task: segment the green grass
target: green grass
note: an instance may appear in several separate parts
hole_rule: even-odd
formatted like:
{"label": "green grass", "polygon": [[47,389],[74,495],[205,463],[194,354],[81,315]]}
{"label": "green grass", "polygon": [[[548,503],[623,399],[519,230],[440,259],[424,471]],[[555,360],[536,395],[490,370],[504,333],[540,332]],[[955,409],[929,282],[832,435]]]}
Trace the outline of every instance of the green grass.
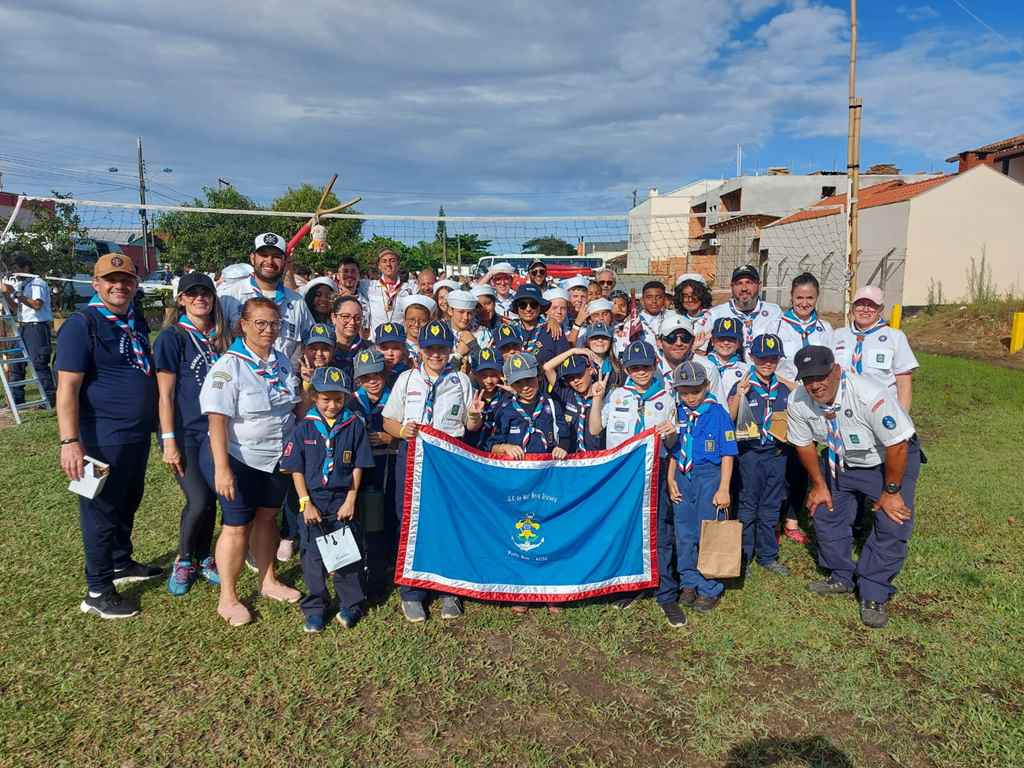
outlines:
{"label": "green grass", "polygon": [[[742,589],[730,590],[716,613],[692,617],[684,631],[669,629],[650,599],[623,613],[593,604],[554,617],[537,610],[520,620],[498,607],[470,604],[464,621],[410,626],[400,620],[395,595],[350,633],[333,624],[321,637],[304,636],[297,609],[258,601],[259,622],[231,631],[215,615],[215,592],[201,583],[186,598],[171,599],[160,582],[135,587],[145,614],[127,622],[102,622],[79,614],[82,558],[75,503],[57,469],[54,421],[34,413],[26,425],[0,432],[0,512],[4,520],[0,642],[0,765],[447,765],[926,766],[1024,766],[1024,567],[1024,516],[1021,512],[1024,385],[1021,373],[958,359],[923,356],[913,411],[928,455],[918,494],[919,519],[887,630],[871,632],[860,625],[853,600],[815,598],[803,589],[816,567],[804,549],[785,542],[782,557],[796,575],[784,581],[755,570]],[[173,556],[181,496],[153,452],[144,504],[136,521],[137,556],[167,564]],[[283,576],[298,583],[298,565],[292,562]],[[244,590],[255,591],[252,575],[243,575]]]}

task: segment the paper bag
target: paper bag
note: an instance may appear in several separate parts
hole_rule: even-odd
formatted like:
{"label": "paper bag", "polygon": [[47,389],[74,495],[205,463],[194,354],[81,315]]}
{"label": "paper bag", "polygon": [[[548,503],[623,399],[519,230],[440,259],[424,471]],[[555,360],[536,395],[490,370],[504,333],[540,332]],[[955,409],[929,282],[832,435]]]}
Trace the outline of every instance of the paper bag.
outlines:
{"label": "paper bag", "polygon": [[771,422],[769,432],[770,435],[780,442],[788,442],[788,416],[787,411],[774,411],[771,416]]}
{"label": "paper bag", "polygon": [[[716,514],[716,519],[702,521],[701,526],[697,570],[706,578],[717,579],[738,577],[741,572],[742,550],[742,523],[737,520],[728,520],[728,509],[720,509]],[[726,519],[718,519],[723,513]]]}
{"label": "paper bag", "polygon": [[338,530],[322,535],[315,540],[326,570],[332,573],[346,566],[361,560],[361,554],[350,526],[344,525]]}
{"label": "paper bag", "polygon": [[103,489],[109,475],[109,465],[86,455],[84,459],[82,478],[78,480],[73,480],[69,483],[68,490],[89,499],[95,499]]}

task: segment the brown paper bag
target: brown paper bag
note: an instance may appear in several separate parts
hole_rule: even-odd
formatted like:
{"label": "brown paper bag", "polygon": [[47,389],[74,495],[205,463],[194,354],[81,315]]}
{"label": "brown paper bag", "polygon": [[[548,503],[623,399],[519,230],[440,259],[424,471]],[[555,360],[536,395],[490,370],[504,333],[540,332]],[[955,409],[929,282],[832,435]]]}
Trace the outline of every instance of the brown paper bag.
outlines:
{"label": "brown paper bag", "polygon": [[[737,577],[741,574],[742,546],[742,523],[737,520],[728,520],[728,509],[719,509],[714,520],[703,520],[701,524],[697,570],[706,578],[716,579]],[[724,513],[726,519],[718,519]]]}

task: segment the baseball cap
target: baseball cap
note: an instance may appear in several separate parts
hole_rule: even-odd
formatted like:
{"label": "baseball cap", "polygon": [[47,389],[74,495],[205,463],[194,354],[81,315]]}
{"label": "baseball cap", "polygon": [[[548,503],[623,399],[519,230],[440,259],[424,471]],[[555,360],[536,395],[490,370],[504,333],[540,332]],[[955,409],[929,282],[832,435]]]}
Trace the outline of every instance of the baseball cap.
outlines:
{"label": "baseball cap", "polygon": [[741,279],[746,278],[750,279],[756,282],[760,282],[759,271],[753,266],[748,264],[735,268],[731,277],[731,282],[735,282]]}
{"label": "baseball cap", "polygon": [[673,313],[666,316],[661,325],[659,336],[665,339],[680,330],[687,331],[691,336],[695,335],[692,321],[688,318],[677,313]]}
{"label": "baseball cap", "polygon": [[533,270],[536,267],[540,266],[547,270],[547,265],[543,260],[536,259],[530,263],[527,269],[529,271]]}
{"label": "baseball cap", "polygon": [[458,289],[450,291],[447,296],[447,301],[450,308],[464,310],[474,310],[477,306],[478,302],[476,297],[469,291]]}
{"label": "baseball cap", "polygon": [[742,329],[739,321],[731,317],[720,317],[714,323],[712,329],[712,337],[725,338],[733,338],[737,340],[742,340]]}
{"label": "baseball cap", "polygon": [[512,301],[512,305],[514,312],[518,302],[526,300],[532,300],[537,302],[542,311],[547,309],[549,302],[545,300],[539,287],[531,283],[525,283],[517,289]]}
{"label": "baseball cap", "polygon": [[612,339],[613,337],[613,333],[610,327],[604,323],[594,323],[585,327],[583,334],[585,340],[602,337]]}
{"label": "baseball cap", "polygon": [[284,253],[286,252],[286,241],[280,236],[274,233],[264,233],[257,236],[254,240],[254,252],[266,247],[273,247]]}
{"label": "baseball cap", "polygon": [[522,352],[511,355],[505,362],[503,368],[503,373],[506,380],[509,384],[526,379],[536,377],[538,373],[537,361],[533,354]]}
{"label": "baseball cap", "polygon": [[802,380],[809,377],[819,377],[828,375],[832,370],[835,363],[834,355],[829,347],[811,345],[801,349],[796,355],[794,361],[797,368],[797,378]]}
{"label": "baseball cap", "polygon": [[502,372],[502,362],[499,355],[495,354],[495,351],[489,348],[485,348],[480,350],[472,359],[472,367],[473,371],[478,373],[487,370]]}
{"label": "baseball cap", "polygon": [[882,289],[876,286],[870,285],[866,285],[858,290],[853,297],[853,303],[862,300],[866,300],[870,301],[877,306],[884,306],[884,295]]}
{"label": "baseball cap", "polygon": [[315,323],[309,330],[303,341],[304,346],[308,346],[312,344],[326,344],[334,348],[336,342],[336,338],[334,329],[327,325],[322,323]]}
{"label": "baseball cap", "polygon": [[98,258],[94,266],[93,276],[98,278],[117,273],[122,273],[137,277],[137,272],[133,260],[129,257],[120,253],[108,253]]}
{"label": "baseball cap", "polygon": [[495,334],[495,347],[500,350],[507,346],[518,344],[523,345],[523,339],[521,334],[514,326],[507,324],[503,324]]}
{"label": "baseball cap", "polygon": [[439,321],[433,321],[423,326],[419,333],[418,342],[421,349],[438,346],[452,348],[455,343],[454,335],[450,328],[445,322]]}
{"label": "baseball cap", "polygon": [[760,358],[780,358],[784,355],[783,344],[781,338],[774,334],[760,334],[753,339],[750,350],[750,355]]}
{"label": "baseball cap", "polygon": [[211,293],[216,294],[216,290],[213,281],[207,274],[196,271],[184,275],[179,279],[177,287],[177,293],[182,294],[194,288],[199,287],[203,288]]}
{"label": "baseball cap", "polygon": [[366,375],[383,372],[385,368],[385,361],[383,355],[378,349],[372,347],[359,352],[353,361],[354,377],[356,379]]}
{"label": "baseball cap", "polygon": [[558,368],[558,375],[562,378],[567,378],[580,375],[590,368],[590,361],[587,356],[579,354],[573,354],[565,359]]}
{"label": "baseball cap", "polygon": [[377,344],[392,342],[404,343],[406,339],[406,331],[402,324],[389,322],[377,326],[374,335],[375,340]]}
{"label": "baseball cap", "polygon": [[707,372],[703,365],[692,360],[687,360],[682,362],[673,370],[672,379],[674,387],[693,386],[701,386],[708,383],[708,377]]}
{"label": "baseball cap", "polygon": [[351,384],[347,374],[341,369],[331,366],[316,369],[313,374],[311,382],[312,389],[317,392],[339,392],[351,394]]}
{"label": "baseball cap", "polygon": [[656,363],[656,353],[652,345],[645,341],[637,341],[630,344],[624,351],[621,357],[623,366],[627,368],[641,366],[654,366]]}

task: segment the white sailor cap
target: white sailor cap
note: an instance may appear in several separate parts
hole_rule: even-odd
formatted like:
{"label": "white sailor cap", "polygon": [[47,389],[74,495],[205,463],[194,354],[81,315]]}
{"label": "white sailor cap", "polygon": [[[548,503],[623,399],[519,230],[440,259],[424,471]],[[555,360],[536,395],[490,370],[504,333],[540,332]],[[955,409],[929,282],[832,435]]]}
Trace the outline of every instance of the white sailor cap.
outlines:
{"label": "white sailor cap", "polygon": [[477,284],[472,287],[470,291],[474,297],[489,296],[496,299],[496,292],[494,288],[487,284]]}
{"label": "white sailor cap", "polygon": [[450,308],[464,310],[474,310],[478,303],[475,295],[468,291],[457,289],[449,292],[447,296],[447,301]]}
{"label": "white sailor cap", "polygon": [[434,283],[433,292],[435,296],[440,288],[448,288],[450,291],[457,290],[461,287],[459,283],[453,280],[445,278]]}
{"label": "white sailor cap", "polygon": [[586,315],[589,316],[596,312],[603,311],[613,311],[613,304],[608,300],[600,297],[589,302],[586,307]]}
{"label": "white sailor cap", "polygon": [[589,279],[581,275],[576,275],[576,276],[562,280],[561,287],[568,291],[574,288],[578,288],[587,289],[589,285]]}
{"label": "white sailor cap", "polygon": [[676,279],[675,284],[677,286],[683,282],[688,280],[697,282],[706,285],[706,281],[702,274],[696,273],[683,273]]}
{"label": "white sailor cap", "polygon": [[543,292],[543,299],[548,302],[558,299],[564,300],[568,302],[570,299],[569,294],[565,288],[551,288]]}
{"label": "white sailor cap", "polygon": [[437,306],[436,302],[428,296],[420,294],[413,294],[399,298],[400,309],[403,315],[409,306],[420,306],[428,310],[431,316],[436,312]]}

